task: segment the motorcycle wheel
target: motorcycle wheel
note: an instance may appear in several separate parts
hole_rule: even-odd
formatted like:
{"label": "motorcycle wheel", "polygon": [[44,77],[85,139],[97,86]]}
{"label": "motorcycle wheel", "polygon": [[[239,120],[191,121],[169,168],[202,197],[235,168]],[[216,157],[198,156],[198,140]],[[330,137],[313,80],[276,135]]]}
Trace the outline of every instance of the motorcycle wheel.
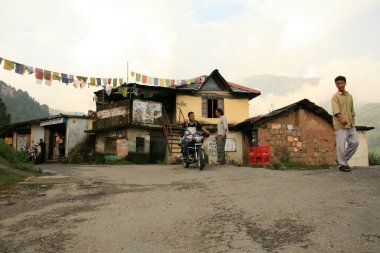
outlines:
{"label": "motorcycle wheel", "polygon": [[201,148],[198,150],[198,166],[200,170],[203,170],[204,166],[204,162],[203,151]]}

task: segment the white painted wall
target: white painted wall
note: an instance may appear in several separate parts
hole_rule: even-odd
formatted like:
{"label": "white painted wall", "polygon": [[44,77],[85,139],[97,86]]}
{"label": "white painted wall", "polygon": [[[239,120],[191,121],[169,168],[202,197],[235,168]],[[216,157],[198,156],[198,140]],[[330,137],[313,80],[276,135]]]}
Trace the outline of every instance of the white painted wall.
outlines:
{"label": "white painted wall", "polygon": [[357,131],[359,140],[359,146],[356,152],[352,158],[348,161],[349,166],[369,166],[368,155],[368,140],[367,131]]}
{"label": "white painted wall", "polygon": [[75,147],[75,145],[83,141],[87,135],[84,131],[88,129],[88,121],[87,119],[79,118],[68,118],[67,121],[65,141],[65,156],[67,157],[69,152]]}

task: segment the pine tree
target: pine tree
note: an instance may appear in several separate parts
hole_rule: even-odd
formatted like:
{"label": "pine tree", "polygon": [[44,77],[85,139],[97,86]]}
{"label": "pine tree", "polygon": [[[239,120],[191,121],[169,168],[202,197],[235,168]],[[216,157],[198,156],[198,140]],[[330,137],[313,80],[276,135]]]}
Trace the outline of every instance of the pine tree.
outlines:
{"label": "pine tree", "polygon": [[6,106],[0,98],[0,135],[2,135],[3,134],[5,130],[5,126],[9,124],[10,122],[10,114],[7,113],[7,109]]}

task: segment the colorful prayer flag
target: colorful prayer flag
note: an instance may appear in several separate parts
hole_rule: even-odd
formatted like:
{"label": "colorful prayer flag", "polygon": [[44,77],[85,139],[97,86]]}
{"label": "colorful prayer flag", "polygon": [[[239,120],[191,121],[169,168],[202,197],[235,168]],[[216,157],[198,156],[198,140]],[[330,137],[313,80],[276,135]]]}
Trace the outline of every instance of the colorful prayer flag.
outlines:
{"label": "colorful prayer flag", "polygon": [[68,75],[63,73],[61,73],[62,82],[66,84],[70,83],[69,82]]}
{"label": "colorful prayer flag", "polygon": [[113,87],[117,87],[117,79],[115,77],[113,80]]}
{"label": "colorful prayer flag", "polygon": [[122,85],[123,83],[123,78],[119,78],[119,85]]}
{"label": "colorful prayer flag", "polygon": [[135,72],[131,71],[131,77],[135,77]]}
{"label": "colorful prayer flag", "polygon": [[52,72],[52,78],[53,80],[57,80],[60,81],[61,79],[60,74],[57,72]]}
{"label": "colorful prayer flag", "polygon": [[51,80],[51,71],[45,70],[44,71],[44,79],[47,80]]}
{"label": "colorful prayer flag", "polygon": [[136,74],[136,82],[140,82],[141,80],[141,74],[137,73]]}
{"label": "colorful prayer flag", "polygon": [[107,80],[108,85],[111,85],[112,81],[112,78],[108,78],[108,82]]}
{"label": "colorful prayer flag", "polygon": [[154,78],[154,85],[157,86],[158,86],[159,82],[159,78]]}
{"label": "colorful prayer flag", "polygon": [[94,77],[90,77],[90,82],[89,82],[91,86],[95,86],[95,78]]}
{"label": "colorful prayer flag", "polygon": [[14,69],[16,64],[13,62],[9,60],[5,59],[4,60],[4,64],[3,68],[6,70],[9,70],[10,71]]}
{"label": "colorful prayer flag", "polygon": [[25,70],[25,68],[23,64],[16,63],[15,73],[17,73],[21,75],[23,75]]}
{"label": "colorful prayer flag", "polygon": [[34,71],[34,67],[29,66],[25,66],[25,70],[29,73],[27,74],[32,74],[36,71]]}
{"label": "colorful prayer flag", "polygon": [[168,87],[170,86],[170,79],[165,79],[165,86]]}
{"label": "colorful prayer flag", "polygon": [[45,85],[51,86],[52,82],[51,78],[50,80],[45,80]]}
{"label": "colorful prayer flag", "polygon": [[148,77],[148,84],[153,85],[154,79],[153,77]]}
{"label": "colorful prayer flag", "polygon": [[102,78],[102,85],[105,86],[107,85],[108,79],[106,78]]}
{"label": "colorful prayer flag", "polygon": [[147,76],[146,75],[142,75],[142,83],[146,84],[147,82]]}
{"label": "colorful prayer flag", "polygon": [[68,77],[69,83],[73,83],[74,81],[74,75],[68,75]]}
{"label": "colorful prayer flag", "polygon": [[175,85],[175,80],[170,80],[170,85],[173,86]]}
{"label": "colorful prayer flag", "polygon": [[38,80],[42,80],[43,78],[43,70],[38,68],[35,68],[35,78]]}
{"label": "colorful prayer flag", "polygon": [[164,86],[165,79],[164,81],[164,79],[160,79],[160,86]]}
{"label": "colorful prayer flag", "polygon": [[96,84],[97,86],[101,86],[101,78],[96,78]]}

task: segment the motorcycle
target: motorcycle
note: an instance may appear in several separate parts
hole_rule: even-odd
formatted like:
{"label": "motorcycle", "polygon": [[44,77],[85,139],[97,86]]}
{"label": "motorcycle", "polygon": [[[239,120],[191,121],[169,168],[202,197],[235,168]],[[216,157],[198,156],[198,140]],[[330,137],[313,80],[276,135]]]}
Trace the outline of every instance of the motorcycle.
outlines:
{"label": "motorcycle", "polygon": [[[191,142],[189,142],[188,149],[188,156],[182,155],[182,161],[184,168],[188,168],[191,163],[196,163],[198,164],[198,168],[202,171],[205,166],[205,160],[203,143],[205,138],[199,130],[192,135],[186,137],[191,139]],[[182,154],[184,154],[184,150],[182,150]]]}
{"label": "motorcycle", "polygon": [[34,162],[35,160],[36,162],[37,147],[35,146],[30,147],[27,151],[28,151],[28,161]]}

